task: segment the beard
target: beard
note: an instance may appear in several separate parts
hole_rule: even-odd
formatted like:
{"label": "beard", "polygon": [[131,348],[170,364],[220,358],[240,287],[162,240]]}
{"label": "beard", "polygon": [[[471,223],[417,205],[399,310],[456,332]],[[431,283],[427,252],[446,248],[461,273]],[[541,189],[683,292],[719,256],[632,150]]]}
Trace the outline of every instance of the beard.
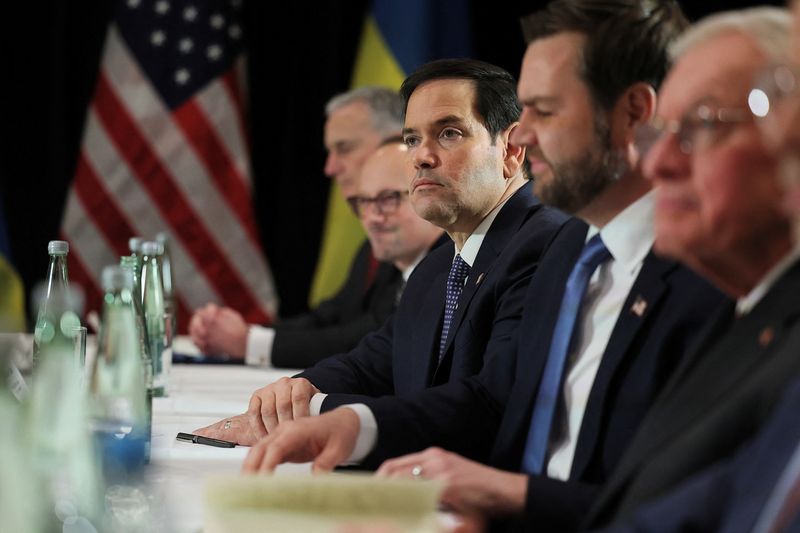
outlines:
{"label": "beard", "polygon": [[539,152],[536,156],[545,160],[552,170],[553,176],[549,183],[545,183],[541,180],[534,180],[535,191],[540,200],[547,205],[557,208],[569,214],[575,214],[587,206],[590,202],[627,172],[628,168],[623,151],[612,147],[610,129],[601,116],[596,116],[594,128],[596,142],[585,154],[567,161],[552,163]]}

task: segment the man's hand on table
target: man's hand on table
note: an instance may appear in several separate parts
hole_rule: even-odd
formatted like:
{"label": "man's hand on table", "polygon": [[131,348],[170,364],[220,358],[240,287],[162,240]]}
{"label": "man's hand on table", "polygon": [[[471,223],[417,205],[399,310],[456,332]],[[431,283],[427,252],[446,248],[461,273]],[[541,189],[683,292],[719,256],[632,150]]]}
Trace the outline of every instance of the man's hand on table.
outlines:
{"label": "man's hand on table", "polygon": [[342,407],[316,417],[307,417],[282,423],[267,436],[259,441],[250,451],[242,467],[244,473],[271,473],[279,464],[287,462],[313,462],[312,472],[327,472],[348,459],[354,450],[360,427],[358,415],[351,409]]}
{"label": "man's hand on table", "polygon": [[223,419],[204,428],[198,429],[194,433],[212,438],[235,442],[240,445],[251,446],[272,431],[281,423],[303,417],[309,416],[309,403],[312,396],[320,391],[304,378],[288,378],[284,377],[275,382],[256,391],[251,397],[247,412]]}
{"label": "man's hand on table", "polygon": [[375,475],[386,477],[414,477],[414,473],[419,477],[444,481],[444,490],[441,497],[441,502],[456,512],[469,516],[487,516],[522,513],[525,505],[528,479],[526,475],[496,469],[467,459],[457,454],[437,448],[429,448],[424,451],[385,461]]}
{"label": "man's hand on table", "polygon": [[190,320],[189,327],[189,333],[195,345],[205,354],[226,354],[237,359],[244,359],[247,346],[249,327],[240,313],[228,307],[220,307],[213,303],[209,303],[194,313]]}

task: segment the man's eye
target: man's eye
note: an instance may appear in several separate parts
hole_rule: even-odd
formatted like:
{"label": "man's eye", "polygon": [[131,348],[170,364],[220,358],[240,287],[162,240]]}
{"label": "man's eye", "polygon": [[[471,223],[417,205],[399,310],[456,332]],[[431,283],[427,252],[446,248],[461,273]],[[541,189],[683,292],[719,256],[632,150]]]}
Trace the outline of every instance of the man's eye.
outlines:
{"label": "man's eye", "polygon": [[533,109],[534,113],[537,117],[544,118],[552,116],[552,112],[548,110],[536,108]]}
{"label": "man's eye", "polygon": [[408,137],[404,138],[404,143],[409,147],[413,147],[417,145],[419,141],[417,137]]}
{"label": "man's eye", "polygon": [[450,140],[460,138],[461,136],[461,132],[455,129],[447,128],[442,131],[440,135],[442,138]]}

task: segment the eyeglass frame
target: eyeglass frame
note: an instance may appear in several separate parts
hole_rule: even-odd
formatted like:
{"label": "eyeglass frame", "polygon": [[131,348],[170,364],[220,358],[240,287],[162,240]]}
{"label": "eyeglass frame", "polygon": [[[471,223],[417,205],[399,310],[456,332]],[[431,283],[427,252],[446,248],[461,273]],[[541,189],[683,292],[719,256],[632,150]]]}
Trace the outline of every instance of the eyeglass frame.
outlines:
{"label": "eyeglass frame", "polygon": [[373,204],[380,215],[390,215],[396,212],[400,205],[402,199],[409,195],[408,190],[387,189],[382,191],[374,197],[350,196],[346,200],[353,212],[358,216],[363,216],[361,205],[368,204]]}
{"label": "eyeglass frame", "polygon": [[[648,123],[640,127],[636,133],[636,144],[640,150],[641,154],[646,154],[667,134],[676,135],[681,153],[688,155],[703,151],[715,145],[720,140],[719,133],[719,126],[731,126],[748,122],[754,117],[751,110],[747,107],[719,107],[713,98],[705,98],[697,103],[679,119],[664,119],[660,117],[655,117]],[[710,137],[702,142],[697,142],[696,135],[704,131]]]}
{"label": "eyeglass frame", "polygon": [[[778,123],[791,113],[785,107],[790,100],[796,107],[800,102],[800,67],[784,63],[774,63],[761,70],[756,76],[752,87],[748,95],[748,104],[752,113],[757,119],[760,128],[768,144],[773,145],[777,144],[775,129]],[[780,107],[784,108],[780,114],[775,110]],[[792,85],[787,87],[787,82]]]}

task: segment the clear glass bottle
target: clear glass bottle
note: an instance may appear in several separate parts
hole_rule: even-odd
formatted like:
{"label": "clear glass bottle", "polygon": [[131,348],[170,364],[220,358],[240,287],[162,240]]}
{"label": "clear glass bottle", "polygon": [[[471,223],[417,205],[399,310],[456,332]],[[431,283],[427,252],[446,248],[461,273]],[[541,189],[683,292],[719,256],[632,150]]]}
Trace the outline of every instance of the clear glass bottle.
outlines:
{"label": "clear glass bottle", "polygon": [[95,441],[102,454],[104,474],[107,482],[127,481],[141,470],[145,462],[149,431],[147,420],[145,371],[142,359],[140,330],[137,326],[132,274],[119,266],[108,266],[103,271],[103,285],[105,292],[97,354],[92,369],[89,388],[92,424]]}
{"label": "clear glass bottle", "polygon": [[[67,255],[69,251],[69,242],[53,240],[49,242],[48,247],[49,261],[44,293],[39,304],[34,334],[33,364],[35,368],[40,362],[42,344],[52,343],[62,330],[69,332],[68,337],[71,337],[73,329],[80,326],[80,320],[67,301],[70,296],[67,263]],[[52,315],[53,306],[64,309],[63,316],[56,317]],[[51,315],[48,320],[47,313]],[[58,324],[62,327],[54,327]],[[64,301],[54,301],[59,299]]]}
{"label": "clear glass bottle", "polygon": [[[22,407],[10,390],[5,379],[0,379],[0,420],[7,429],[0,434],[0,488],[0,531],[43,531],[43,521],[41,490],[37,485],[37,479],[31,475],[32,470],[30,448],[26,445],[24,432],[19,429],[23,427],[23,416]],[[0,376],[6,377],[11,369],[9,359],[10,353],[0,350]]]}
{"label": "clear glass bottle", "polygon": [[102,496],[98,462],[88,430],[88,416],[85,393],[81,385],[81,370],[75,365],[71,326],[65,318],[73,314],[65,289],[56,285],[48,298],[46,311],[40,314],[43,331],[48,332],[48,341],[40,344],[40,359],[34,373],[29,393],[24,426],[27,441],[26,446],[31,452],[34,476],[43,484],[44,497],[50,507],[44,509],[47,522],[70,520],[97,524],[102,514]]}
{"label": "clear glass bottle", "polygon": [[174,275],[171,258],[169,236],[168,232],[159,232],[156,236],[156,241],[160,243],[162,247],[162,252],[160,256],[165,302],[165,308],[171,319],[171,328],[173,332],[177,331],[177,316],[176,297],[174,283]]}
{"label": "clear glass bottle", "polygon": [[133,302],[139,339],[140,352],[142,360],[146,393],[146,405],[147,443],[145,449],[145,460],[149,463],[152,434],[152,408],[153,386],[153,369],[149,343],[141,299],[141,286],[139,281],[137,267],[138,261],[135,256],[122,256],[120,266],[131,275],[133,287]]}
{"label": "clear glass bottle", "polygon": [[160,243],[153,241],[147,241],[142,244],[143,263],[140,281],[145,322],[153,365],[153,397],[166,396],[168,375],[172,357],[171,346],[171,327],[170,319],[166,312],[163,284],[159,256],[162,251]]}
{"label": "clear glass bottle", "polygon": [[136,262],[136,277],[139,278],[141,277],[142,260],[142,252],[141,247],[144,239],[138,236],[133,237],[129,238],[128,243],[131,256],[135,258]]}

